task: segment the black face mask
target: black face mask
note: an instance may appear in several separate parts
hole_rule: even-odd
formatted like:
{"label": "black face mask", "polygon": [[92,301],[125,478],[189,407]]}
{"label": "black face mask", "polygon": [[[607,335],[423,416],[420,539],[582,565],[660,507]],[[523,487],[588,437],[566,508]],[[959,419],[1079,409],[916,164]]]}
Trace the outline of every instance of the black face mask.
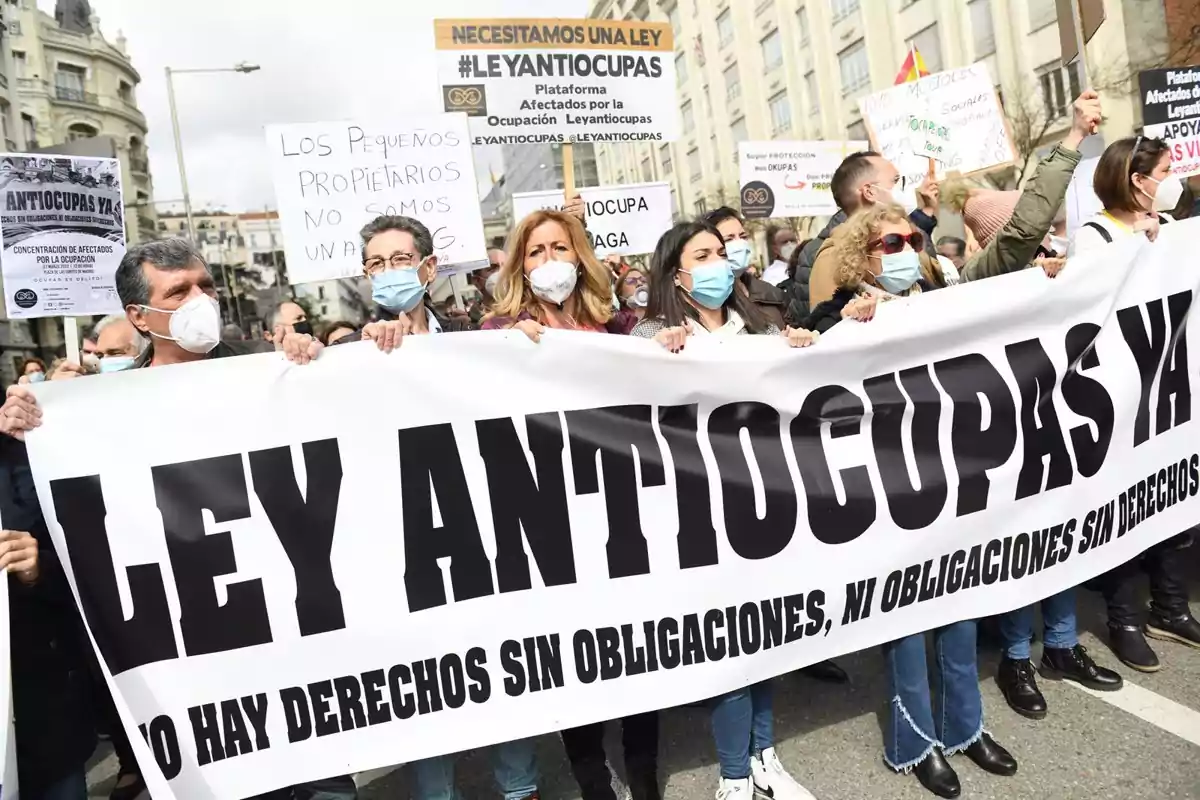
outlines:
{"label": "black face mask", "polygon": [[313,327],[309,321],[305,320],[296,323],[292,326],[295,333],[303,335],[313,335]]}

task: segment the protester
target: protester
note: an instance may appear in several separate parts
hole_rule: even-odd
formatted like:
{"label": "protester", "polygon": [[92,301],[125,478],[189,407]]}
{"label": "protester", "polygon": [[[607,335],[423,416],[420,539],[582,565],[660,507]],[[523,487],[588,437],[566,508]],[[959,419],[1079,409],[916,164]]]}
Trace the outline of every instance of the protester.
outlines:
{"label": "protester", "polygon": [[[1191,615],[1188,603],[1188,563],[1194,535],[1189,530],[1150,548],[1137,558],[1096,579],[1091,585],[1100,589],[1107,603],[1110,648],[1124,664],[1140,671],[1153,672],[1162,668],[1158,656],[1146,640],[1146,636],[1200,648],[1200,624]],[[1105,247],[1108,243],[1140,235],[1154,240],[1160,226],[1172,220],[1165,212],[1178,207],[1184,187],[1179,177],[1170,172],[1170,147],[1160,139],[1138,137],[1117,140],[1104,151],[1097,165],[1093,188],[1105,209],[1075,230],[1069,248],[1072,255]],[[1136,587],[1138,570],[1145,571],[1149,578],[1151,602],[1148,621]]]}
{"label": "protester", "polygon": [[480,313],[476,314],[473,310],[469,310],[469,315],[472,323],[478,324],[486,312],[487,307],[492,303],[499,271],[505,260],[505,254],[503,250],[493,248],[487,251],[489,266],[472,272],[469,280],[479,293],[481,301]]}
{"label": "protester", "polygon": [[150,342],[132,325],[124,314],[115,314],[106,317],[96,324],[95,329],[97,340],[97,354],[99,358],[99,373],[117,372],[132,367],[136,358]]}
{"label": "protester", "polygon": [[95,326],[84,333],[81,344],[81,352],[84,356],[97,354],[97,335]]}
{"label": "protester", "polygon": [[244,332],[240,326],[234,323],[230,323],[223,326],[221,330],[221,336],[222,340],[228,340],[233,341],[244,340],[247,338]]}
{"label": "protester", "polygon": [[[735,276],[738,280],[738,291],[746,294],[751,302],[780,330],[785,329],[786,296],[782,290],[764,280],[757,277],[748,269],[754,261],[754,247],[751,237],[738,213],[731,208],[721,207],[706,215],[705,220],[722,234],[729,260],[733,267]],[[784,242],[782,248],[794,248],[794,233],[790,228],[779,232],[776,238]],[[790,233],[793,238],[788,242],[784,233]]]}
{"label": "protester", "polygon": [[46,377],[46,367],[45,363],[42,359],[35,357],[27,357],[22,364],[19,373],[18,382],[23,384],[32,383],[38,383],[44,381]]}
{"label": "protester", "polygon": [[1166,213],[1176,209],[1184,192],[1183,181],[1170,171],[1170,147],[1164,140],[1138,136],[1119,140],[1108,146],[1097,164],[1092,186],[1104,209],[1076,229],[1068,246],[1071,255],[1096,249],[1114,241],[1142,233],[1153,242],[1161,225],[1173,221]]}
{"label": "protester", "polygon": [[762,280],[772,286],[776,286],[787,277],[787,266],[792,254],[797,247],[797,235],[791,227],[780,225],[769,225],[766,231],[768,246],[769,264],[762,274]]}
{"label": "protester", "polygon": [[[741,292],[734,291],[734,266],[728,259],[722,233],[706,220],[678,223],[659,239],[651,261],[650,299],[645,318],[634,328],[633,335],[653,340],[674,353],[683,350],[690,336],[726,337],[749,334],[779,335],[781,331]],[[720,765],[718,800],[751,800],[756,794],[781,800],[813,800],[813,796],[788,774],[775,752],[773,734],[772,686],[769,680],[716,697],[710,701],[712,729]],[[788,343],[798,348],[810,345],[819,337],[807,331],[788,329]]]}
{"label": "protester", "polygon": [[617,289],[619,301],[640,320],[644,315],[649,295],[647,279],[640,269],[630,267],[624,271],[618,282]]}
{"label": "protester", "polygon": [[[838,258],[832,250],[835,242],[831,234],[852,214],[861,208],[883,203],[897,204],[904,208],[912,225],[926,236],[927,248],[932,253],[931,236],[937,224],[936,214],[940,193],[938,184],[928,181],[916,190],[906,186],[897,168],[889,161],[873,151],[864,151],[848,155],[835,171],[831,183],[831,191],[839,210],[818,235],[805,249],[798,264],[797,274],[809,269],[807,289],[810,309],[832,298],[837,287],[834,275]],[[794,319],[804,319],[805,308],[797,307],[790,312]]]}
{"label": "protester", "polygon": [[957,269],[961,269],[965,263],[967,243],[963,239],[950,236],[943,236],[936,241],[936,246],[938,254],[950,260]]}
{"label": "protester", "polygon": [[268,326],[267,341],[273,341],[274,337],[278,335],[281,329],[284,334],[293,333],[304,335],[312,335],[313,331],[312,325],[304,308],[293,300],[284,300],[275,307],[267,319]]}
{"label": "protester", "polygon": [[637,322],[637,316],[627,310],[613,311],[612,273],[608,266],[596,259],[582,224],[572,215],[552,210],[541,210],[532,213],[520,222],[510,238],[510,246],[499,280],[491,313],[483,322],[482,329],[517,328],[536,343],[546,327],[565,329],[628,333]]}
{"label": "protester", "polygon": [[352,323],[342,320],[337,320],[325,324],[318,338],[322,344],[327,346],[341,339],[354,333],[359,328]]}
{"label": "protester", "polygon": [[[1007,776],[1017,772],[1017,761],[983,729],[982,700],[978,680],[975,620],[964,620],[933,630],[939,673],[940,694],[936,718],[933,713],[924,634],[915,634],[884,645],[891,700],[884,728],[885,763],[897,773],[915,772],[921,784],[939,797],[954,798],[962,792],[959,778],[944,756],[964,751],[970,760],[989,773]],[[834,276],[838,287],[833,298],[817,305],[810,316],[810,325],[825,331],[843,319],[871,320],[878,302],[934,289],[943,284],[934,263],[925,252],[925,235],[914,227],[903,207],[888,203],[859,210],[836,232],[838,264]],[[877,416],[889,409],[875,408]]]}

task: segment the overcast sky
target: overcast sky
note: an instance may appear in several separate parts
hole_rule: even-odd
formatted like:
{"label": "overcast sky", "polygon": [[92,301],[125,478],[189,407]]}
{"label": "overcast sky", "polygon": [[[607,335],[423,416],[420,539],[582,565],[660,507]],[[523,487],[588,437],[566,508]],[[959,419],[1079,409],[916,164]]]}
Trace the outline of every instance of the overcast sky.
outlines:
{"label": "overcast sky", "polygon": [[[321,121],[396,114],[441,112],[433,50],[433,17],[584,17],[588,0],[230,0],[91,0],[92,9],[100,18],[102,32],[111,43],[123,31],[129,53],[142,78],[136,96],[149,124],[148,140],[156,201],[182,198],[172,136],[163,68],[227,67],[244,60],[261,65],[262,70],[248,75],[230,73],[175,76],[175,90],[193,208],[220,207],[233,211],[275,208],[262,129],[265,124]],[[485,190],[489,164],[501,172],[498,148],[476,148],[476,171]],[[53,15],[55,0],[38,0],[39,7]]]}

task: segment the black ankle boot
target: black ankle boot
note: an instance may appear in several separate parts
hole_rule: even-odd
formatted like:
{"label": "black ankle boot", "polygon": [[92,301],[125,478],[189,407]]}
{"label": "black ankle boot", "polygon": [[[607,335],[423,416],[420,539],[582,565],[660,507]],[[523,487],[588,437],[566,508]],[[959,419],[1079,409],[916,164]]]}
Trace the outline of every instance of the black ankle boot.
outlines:
{"label": "black ankle boot", "polygon": [[1136,670],[1148,673],[1157,672],[1161,667],[1158,657],[1147,642],[1144,634],[1138,627],[1130,625],[1115,625],[1109,624],[1110,647],[1121,662]]}
{"label": "black ankle boot", "polygon": [[980,738],[964,750],[968,758],[983,770],[992,774],[1003,776],[1010,776],[1016,774],[1018,766],[1014,757],[1004,748],[996,743],[986,732],[981,734]]}
{"label": "black ankle boot", "polygon": [[1078,644],[1071,648],[1044,648],[1039,672],[1046,680],[1071,680],[1096,691],[1115,691],[1121,688],[1123,681],[1119,673],[1099,666],[1087,655],[1086,648]]}
{"label": "black ankle boot", "polygon": [[827,660],[801,668],[800,672],[807,677],[823,682],[837,684],[844,684],[849,682],[849,676],[842,668],[832,661]]}
{"label": "black ankle boot", "polygon": [[957,798],[961,792],[961,785],[957,775],[946,759],[940,748],[935,748],[926,757],[913,768],[913,772],[924,787],[929,791],[942,798]]}
{"label": "black ankle boot", "polygon": [[1028,718],[1038,720],[1043,719],[1047,713],[1047,705],[1044,697],[1037,686],[1034,668],[1030,660],[1004,657],[1000,662],[996,678],[997,684],[1010,707],[1019,714]]}
{"label": "black ankle boot", "polygon": [[1157,639],[1171,641],[1200,649],[1200,622],[1193,618],[1190,613],[1186,612],[1179,616],[1170,618],[1152,614],[1145,629],[1147,635]]}

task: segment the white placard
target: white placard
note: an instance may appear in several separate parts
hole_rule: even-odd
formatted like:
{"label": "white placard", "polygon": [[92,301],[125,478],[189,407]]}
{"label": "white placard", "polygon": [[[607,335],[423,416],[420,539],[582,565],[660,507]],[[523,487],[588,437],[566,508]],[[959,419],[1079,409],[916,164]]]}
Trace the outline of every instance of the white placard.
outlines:
{"label": "white placard", "polygon": [[674,141],[680,133],[675,71],[674,36],[669,23],[580,19],[435,19],[438,76],[445,110],[467,112],[474,144],[499,144],[591,142]]}
{"label": "white placard", "polygon": [[1094,177],[1100,157],[1082,159],[1073,172],[1068,188],[1065,200],[1066,210],[1066,237],[1070,238],[1079,227],[1093,216],[1103,211],[1103,204],[1096,195],[1093,186]]}
{"label": "white placard", "polygon": [[866,141],[764,141],[760,142],[742,142],[738,145],[742,212],[746,218],[828,216],[838,211],[830,189],[833,172],[847,155],[867,149]]}
{"label": "white placard", "polygon": [[466,118],[462,113],[408,117],[392,121],[362,120],[266,126],[265,134],[284,240],[289,283],[294,284],[360,276],[362,272],[360,228],[379,215],[402,215],[417,219],[430,230],[441,275],[487,266],[484,234]]}
{"label": "white placard", "polygon": [[1146,70],[1139,73],[1139,88],[1142,104],[1143,132],[1145,136],[1166,139],[1170,145],[1172,172],[1182,177],[1200,174],[1200,65],[1187,67]]}
{"label": "white placard", "polygon": [[[601,187],[586,187],[578,189],[586,208],[586,229],[596,254],[601,257],[609,255],[633,255],[652,253],[658,240],[672,225],[670,184],[663,182]],[[562,209],[564,196],[560,189],[512,195],[513,218],[517,223],[528,214],[541,209]]]}
{"label": "white placard", "polygon": [[[967,67],[937,73],[916,81],[897,85],[862,98],[859,104],[874,149],[897,166],[907,185],[918,186],[929,172],[929,156],[933,156],[936,174],[939,180],[951,171],[967,174],[1009,164],[1016,158],[1004,116],[986,65],[977,63]],[[933,143],[937,152],[926,149]],[[932,140],[928,132],[931,127],[934,132]]]}
{"label": "white placard", "polygon": [[0,260],[7,313],[11,319],[119,313],[121,308],[115,285],[115,272],[125,251],[125,210],[122,198],[120,163],[115,159],[29,154],[3,154],[0,159]]}

